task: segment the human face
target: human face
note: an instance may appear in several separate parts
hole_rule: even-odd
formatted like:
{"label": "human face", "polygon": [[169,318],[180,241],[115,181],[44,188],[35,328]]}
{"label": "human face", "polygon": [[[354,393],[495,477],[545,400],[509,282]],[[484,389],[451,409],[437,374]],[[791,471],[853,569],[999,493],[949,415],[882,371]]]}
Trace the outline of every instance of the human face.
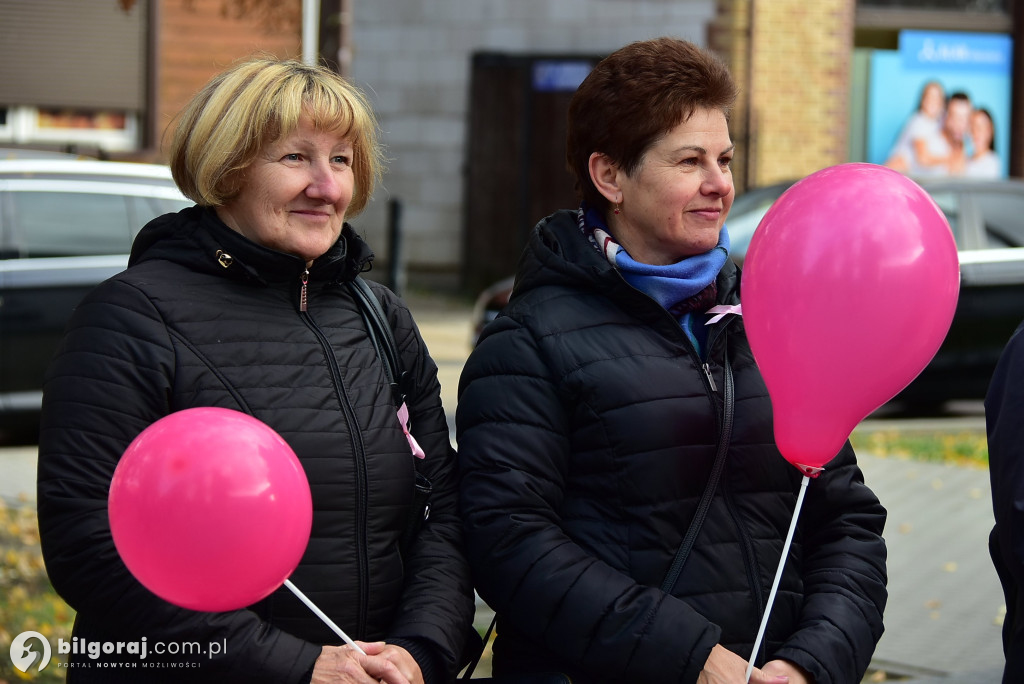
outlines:
{"label": "human face", "polygon": [[939,84],[933,83],[929,83],[926,87],[922,96],[920,110],[932,119],[939,119],[942,115],[945,104],[945,96],[942,88]]}
{"label": "human face", "polygon": [[972,106],[969,101],[959,99],[951,100],[947,108],[945,126],[948,136],[954,141],[962,141],[967,132]]}
{"label": "human face", "polygon": [[972,140],[977,151],[987,151],[991,149],[993,134],[993,126],[991,121],[987,115],[981,111],[976,111],[971,115],[970,126],[970,132]]}
{"label": "human face", "polygon": [[717,109],[697,109],[689,119],[679,124],[656,142],[645,154],[640,166],[631,177],[620,171],[617,175],[621,195],[619,213],[610,216],[612,233],[636,261],[655,265],[667,265],[714,248],[734,198],[734,189],[730,167],[734,151],[724,112]]}
{"label": "human face", "polygon": [[300,257],[309,263],[326,252],[340,237],[346,210],[352,198],[354,185],[352,169],[353,148],[351,142],[338,133],[316,130],[308,116],[302,115],[294,131],[267,146],[242,174],[241,191],[232,200],[217,208],[217,213],[228,226],[255,242],[269,248]]}

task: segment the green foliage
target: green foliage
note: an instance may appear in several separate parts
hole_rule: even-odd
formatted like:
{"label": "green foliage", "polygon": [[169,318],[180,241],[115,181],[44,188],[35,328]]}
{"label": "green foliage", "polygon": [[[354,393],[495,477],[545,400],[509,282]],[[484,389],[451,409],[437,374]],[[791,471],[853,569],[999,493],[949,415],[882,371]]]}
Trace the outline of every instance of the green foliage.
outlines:
{"label": "green foliage", "polygon": [[916,460],[945,463],[963,466],[988,468],[988,453],[986,436],[983,431],[962,430],[955,432],[937,430],[905,431],[893,430],[855,431],[851,437],[851,443],[856,451],[886,457],[907,458]]}
{"label": "green foliage", "polygon": [[[47,682],[64,682],[66,669],[57,665],[66,662],[66,657],[56,654],[57,638],[70,641],[75,612],[54,592],[46,574],[40,546],[38,526],[34,507],[28,503],[12,507],[0,502],[0,684],[22,681]],[[40,673],[31,667],[28,673],[23,673],[13,666],[9,657],[11,641],[20,633],[29,630],[38,632],[47,638],[53,650],[53,656],[48,666]]]}

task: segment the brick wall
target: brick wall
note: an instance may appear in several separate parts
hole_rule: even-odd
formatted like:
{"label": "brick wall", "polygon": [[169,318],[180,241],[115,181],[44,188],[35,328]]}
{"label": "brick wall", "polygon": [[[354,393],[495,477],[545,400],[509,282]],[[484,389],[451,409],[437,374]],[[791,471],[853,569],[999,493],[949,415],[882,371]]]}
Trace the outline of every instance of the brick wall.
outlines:
{"label": "brick wall", "polygon": [[273,13],[249,12],[245,17],[237,18],[231,15],[233,3],[228,0],[160,0],[157,35],[157,89],[156,142],[163,157],[169,138],[165,132],[172,119],[196,92],[214,75],[239,59],[261,51],[280,57],[301,57],[301,0],[283,0]]}
{"label": "brick wall", "polygon": [[[801,177],[822,168],[846,161],[849,112],[849,83],[853,42],[854,0],[760,0],[721,0],[712,36],[713,46],[727,58],[744,91],[743,102],[734,116],[737,143],[747,143],[740,153],[747,156],[743,177],[751,186],[764,185],[783,179]],[[743,44],[745,36],[750,35],[749,47]]]}

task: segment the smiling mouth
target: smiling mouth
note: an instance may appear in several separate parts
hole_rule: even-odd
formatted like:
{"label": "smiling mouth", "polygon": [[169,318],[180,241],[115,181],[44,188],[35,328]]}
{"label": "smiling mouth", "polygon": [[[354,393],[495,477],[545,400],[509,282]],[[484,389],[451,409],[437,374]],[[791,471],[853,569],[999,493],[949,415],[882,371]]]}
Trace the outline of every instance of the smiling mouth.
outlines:
{"label": "smiling mouth", "polygon": [[307,209],[300,209],[296,210],[292,210],[292,213],[309,218],[321,218],[325,219],[330,218],[331,214],[329,212]]}

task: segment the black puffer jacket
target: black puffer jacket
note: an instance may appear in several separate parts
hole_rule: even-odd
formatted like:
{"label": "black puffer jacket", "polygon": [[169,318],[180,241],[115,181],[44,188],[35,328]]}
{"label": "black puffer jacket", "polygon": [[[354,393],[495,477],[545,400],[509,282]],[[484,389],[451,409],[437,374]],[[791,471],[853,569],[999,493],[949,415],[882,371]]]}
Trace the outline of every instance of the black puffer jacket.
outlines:
{"label": "black puffer jacket", "polygon": [[308,312],[299,312],[303,260],[258,246],[225,226],[212,211],[193,208],[155,220],[137,237],[129,269],[96,288],[78,307],[45,384],[38,479],[39,522],[47,571],[57,591],[78,611],[74,636],[90,641],[137,642],[146,636],[154,663],[154,642],[223,642],[223,655],[168,658],[197,665],[188,669],[100,669],[103,662],[131,662],[133,658],[72,656],[71,681],[232,681],[285,683],[307,681],[322,644],[339,644],[339,638],[284,588],[253,609],[219,614],[190,612],[158,599],[131,577],[112,544],[106,508],[109,485],[120,455],[135,435],[160,417],[188,407],[219,406],[249,413],[278,431],[297,453],[311,484],[314,512],[311,539],[292,582],[354,639],[391,641],[408,649],[434,683],[453,673],[475,608],[456,510],[456,471],[434,365],[404,304],[384,287],[372,286],[388,314],[410,381],[408,401],[414,435],[427,454],[419,467],[433,482],[432,514],[404,558],[398,544],[413,499],[415,466],[377,356],[346,282],[367,265],[372,253],[347,225],[337,245],[311,266],[308,278]]}
{"label": "black puffer jacket", "polygon": [[1020,457],[1024,442],[1024,424],[1021,420],[1024,403],[1024,325],[1022,322],[1008,341],[992,377],[985,401],[990,477],[995,525],[990,535],[989,546],[992,559],[1003,589],[1006,605],[1006,612],[1002,629],[1002,641],[1005,660],[1002,684],[1024,683],[1024,460]]}
{"label": "black puffer jacket", "polygon": [[[675,319],[649,297],[628,285],[580,233],[574,212],[559,212],[539,224],[529,239],[509,307],[485,330],[462,375],[457,422],[462,479],[460,502],[470,563],[480,595],[499,615],[494,671],[562,671],[576,682],[695,682],[715,643],[749,658],[794,507],[801,474],[784,460],[773,444],[771,404],[747,343],[740,317],[728,316],[709,331],[707,363],[699,358]],[[865,484],[848,445],[810,487],[758,663],[783,657],[807,669],[819,684],[859,683],[882,631],[885,583],[884,509]],[[725,470],[696,545],[670,594],[659,588],[691,520],[712,468],[722,413],[723,364],[727,353],[735,379],[735,418]],[[730,262],[718,276],[719,303],[738,303],[738,270]]]}

